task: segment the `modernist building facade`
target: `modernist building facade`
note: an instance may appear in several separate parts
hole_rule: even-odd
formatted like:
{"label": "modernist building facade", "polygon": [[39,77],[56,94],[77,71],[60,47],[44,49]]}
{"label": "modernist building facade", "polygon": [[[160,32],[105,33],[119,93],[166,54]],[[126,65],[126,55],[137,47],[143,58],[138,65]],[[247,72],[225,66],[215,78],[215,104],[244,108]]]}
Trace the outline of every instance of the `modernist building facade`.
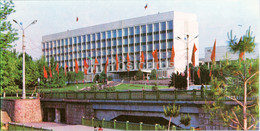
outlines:
{"label": "modernist building facade", "polygon": [[[78,59],[79,70],[84,71],[83,60],[87,59],[88,64],[91,65],[88,69],[88,74],[92,74],[95,59],[96,57],[99,63],[96,68],[98,73],[104,70],[106,59],[109,58],[108,73],[114,73],[127,72],[127,58],[126,60],[127,53],[129,53],[131,64],[130,72],[139,70],[140,58],[142,52],[144,53],[145,61],[143,71],[150,71],[156,68],[156,65],[153,59],[152,52],[156,49],[158,50],[159,68],[160,66],[159,73],[161,77],[166,77],[173,71],[184,71],[187,63],[187,51],[186,36],[187,34],[191,37],[198,35],[198,25],[196,16],[197,15],[172,11],[170,12],[160,13],[152,15],[118,21],[104,24],[87,27],[44,36],[42,38],[42,54],[49,63],[52,56],[63,68],[66,62],[69,71],[74,71],[75,64],[73,60]],[[189,42],[189,60],[190,62],[192,50],[194,43],[199,47],[198,39]],[[173,44],[175,51],[175,60],[174,67],[170,67],[170,62],[172,46]],[[116,72],[116,54],[118,55],[119,61],[119,70]],[[177,40],[173,38],[180,36],[183,40]],[[198,50],[196,53],[196,63],[198,63]]]}

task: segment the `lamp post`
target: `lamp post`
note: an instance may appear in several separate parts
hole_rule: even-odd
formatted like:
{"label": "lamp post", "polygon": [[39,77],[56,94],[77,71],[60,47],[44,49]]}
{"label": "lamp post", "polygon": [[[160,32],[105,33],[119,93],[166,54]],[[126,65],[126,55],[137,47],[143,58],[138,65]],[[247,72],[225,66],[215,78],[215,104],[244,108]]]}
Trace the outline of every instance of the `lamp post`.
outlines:
{"label": "lamp post", "polygon": [[24,32],[27,28],[33,24],[34,24],[38,21],[36,20],[35,20],[25,28],[24,29],[21,23],[19,25],[18,22],[16,20],[12,20],[17,24],[18,24],[22,31],[22,45],[23,59],[23,86],[22,95],[22,99],[26,99],[25,86],[25,49],[24,40],[25,36]]}
{"label": "lamp post", "polygon": [[36,79],[38,80],[38,84],[39,94],[40,92],[40,85],[39,87],[40,82],[40,78]]}
{"label": "lamp post", "polygon": [[186,42],[187,48],[187,91],[189,88],[189,43],[195,39],[198,38],[198,35],[193,38],[193,39],[189,41],[189,36],[190,35],[186,34],[186,41],[184,41],[181,37],[177,36],[176,39],[178,40],[182,40],[185,44]]}

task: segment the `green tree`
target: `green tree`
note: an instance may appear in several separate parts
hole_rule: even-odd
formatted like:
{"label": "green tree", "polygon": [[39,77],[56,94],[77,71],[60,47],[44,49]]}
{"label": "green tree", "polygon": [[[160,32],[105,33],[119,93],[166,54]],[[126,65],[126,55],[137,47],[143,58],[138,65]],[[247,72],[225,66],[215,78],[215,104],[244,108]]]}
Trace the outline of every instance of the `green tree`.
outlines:
{"label": "green tree", "polygon": [[171,79],[170,83],[169,83],[168,87],[175,87],[177,89],[182,90],[186,89],[187,83],[186,75],[182,76],[183,75],[178,72],[176,74],[173,72],[170,79]]}
{"label": "green tree", "polygon": [[[12,1],[0,1],[0,39],[0,87],[2,92],[3,87],[7,84],[3,82],[7,81],[5,77],[9,75],[9,70],[5,70],[6,68],[10,68],[8,67],[6,67],[8,62],[4,55],[8,52],[7,49],[13,46],[10,44],[19,38],[15,37],[17,36],[17,32],[16,31],[12,26],[11,22],[9,21],[7,21],[8,16],[13,13],[15,12],[14,7],[14,5]],[[11,74],[12,76],[15,74]]]}
{"label": "green tree", "polygon": [[143,72],[140,70],[138,70],[136,74],[136,80],[142,80],[143,78]]}
{"label": "green tree", "polygon": [[100,82],[104,83],[107,77],[104,71],[103,70],[100,74],[99,78],[99,82]]}
{"label": "green tree", "polygon": [[67,73],[67,79],[69,84],[76,81],[76,73],[71,71],[70,71],[68,72]]}
{"label": "green tree", "polygon": [[76,81],[79,81],[84,79],[84,73],[82,71],[78,71],[78,73],[76,73]]}
{"label": "green tree", "polygon": [[151,72],[150,79],[152,80],[156,80],[157,78],[156,79],[157,73],[157,72],[154,68]]}
{"label": "green tree", "polygon": [[[250,129],[255,128],[258,122],[259,114],[259,98],[258,94],[259,92],[259,59],[255,60],[249,59],[244,59],[243,61],[239,60],[231,62],[227,60],[220,65],[223,71],[220,75],[213,75],[211,82],[211,88],[207,92],[207,96],[210,96],[210,101],[214,101],[213,105],[208,103],[204,107],[205,111],[209,112],[211,116],[211,120],[216,117],[222,120],[225,126],[228,126],[237,129],[249,130]],[[242,37],[243,39],[238,42],[233,38],[229,36],[229,41],[231,49],[235,52],[236,50],[238,51],[251,52],[254,46],[250,45],[254,42],[254,37],[252,37],[249,29],[246,34]],[[233,105],[226,104],[226,99],[233,101],[237,104]],[[247,49],[241,50],[240,45],[244,45],[244,47],[248,46]],[[232,43],[239,43],[235,45],[239,46],[239,47],[231,47],[236,44],[230,44]],[[219,66],[213,66],[214,68]]]}

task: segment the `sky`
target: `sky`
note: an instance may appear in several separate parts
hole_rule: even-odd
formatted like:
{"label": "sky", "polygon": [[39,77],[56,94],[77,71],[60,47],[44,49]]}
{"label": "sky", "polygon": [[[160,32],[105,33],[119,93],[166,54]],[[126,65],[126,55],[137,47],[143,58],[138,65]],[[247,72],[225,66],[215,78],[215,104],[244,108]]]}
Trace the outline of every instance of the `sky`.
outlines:
{"label": "sky", "polygon": [[[259,7],[260,5],[259,0],[57,0],[53,1],[49,0],[14,0],[14,3],[16,12],[12,14],[7,19],[11,21],[14,19],[20,23],[25,27],[35,20],[37,20],[37,23],[32,25],[25,30],[25,38],[26,52],[35,59],[41,58],[41,46],[42,36],[62,32],[69,30],[96,25],[105,23],[148,15],[171,11],[176,11],[180,12],[193,13],[197,15],[197,19],[199,26],[199,54],[200,58],[205,58],[204,48],[213,46],[215,38],[217,42],[217,46],[223,46],[227,45],[227,33],[233,30],[233,33],[239,37],[245,34],[246,30],[251,26],[256,43],[260,43],[260,25],[259,27],[260,19],[259,20],[260,12]],[[17,24],[13,23],[13,27],[17,29],[19,34],[20,39],[13,43],[17,51],[22,51],[22,32]],[[147,10],[143,8],[146,4],[148,4]],[[75,22],[78,16],[79,21]]]}

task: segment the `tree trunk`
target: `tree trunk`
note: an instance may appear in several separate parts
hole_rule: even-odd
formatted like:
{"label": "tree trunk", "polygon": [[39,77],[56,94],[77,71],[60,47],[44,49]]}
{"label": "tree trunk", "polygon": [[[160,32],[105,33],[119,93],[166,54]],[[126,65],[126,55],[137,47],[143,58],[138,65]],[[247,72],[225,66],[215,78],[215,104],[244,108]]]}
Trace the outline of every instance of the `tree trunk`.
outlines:
{"label": "tree trunk", "polygon": [[244,130],[247,130],[247,119],[246,110],[247,104],[246,106],[247,102],[246,104],[247,95],[247,91],[246,80],[244,83],[244,98],[243,111],[243,122]]}
{"label": "tree trunk", "polygon": [[169,122],[168,127],[168,131],[170,130],[171,118],[171,116]]}

